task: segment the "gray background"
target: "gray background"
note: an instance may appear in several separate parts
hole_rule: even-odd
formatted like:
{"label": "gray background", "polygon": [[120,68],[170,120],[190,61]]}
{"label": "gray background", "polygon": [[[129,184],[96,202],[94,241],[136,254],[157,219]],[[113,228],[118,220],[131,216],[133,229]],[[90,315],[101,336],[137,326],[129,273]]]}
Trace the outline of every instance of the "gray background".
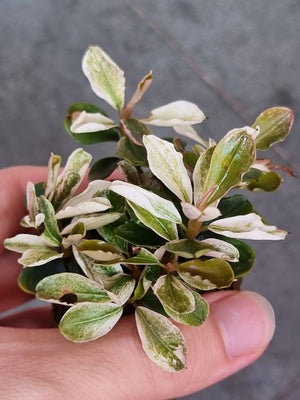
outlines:
{"label": "gray background", "polygon": [[[65,133],[62,123],[66,111],[70,104],[77,101],[86,101],[103,106],[103,102],[92,93],[80,67],[81,57],[89,44],[97,44],[104,48],[124,70],[127,77],[127,96],[131,95],[139,79],[152,68],[154,72],[154,84],[136,110],[136,116],[145,116],[151,108],[179,99],[194,101],[209,116],[209,120],[198,126],[198,132],[206,138],[210,136],[218,139],[230,129],[252,123],[260,111],[275,105],[284,105],[294,108],[296,120],[292,134],[287,141],[266,154],[275,162],[290,166],[299,175],[299,99],[300,95],[299,74],[299,0],[272,1],[194,0],[190,1],[118,0],[55,1],[37,0],[0,0],[0,111],[0,129],[1,135],[0,168],[18,164],[46,164],[50,151],[66,157],[78,145]],[[285,177],[284,185],[275,194],[255,193],[255,206],[272,223],[293,232],[285,242],[253,244],[258,253],[255,269],[245,281],[244,287],[262,293],[273,303],[277,320],[277,330],[271,345],[260,360],[232,377],[200,393],[188,396],[183,399],[254,400],[300,399],[299,361],[300,357],[299,334],[299,218],[300,194],[298,178]],[[95,145],[88,148],[97,158],[114,153],[111,145]]]}

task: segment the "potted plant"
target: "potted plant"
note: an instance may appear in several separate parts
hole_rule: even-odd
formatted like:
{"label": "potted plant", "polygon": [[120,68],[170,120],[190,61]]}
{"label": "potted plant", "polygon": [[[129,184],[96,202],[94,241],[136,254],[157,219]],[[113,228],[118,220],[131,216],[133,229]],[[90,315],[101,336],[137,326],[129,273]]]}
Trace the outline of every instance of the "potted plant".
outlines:
{"label": "potted plant", "polygon": [[[28,182],[26,197],[28,212],[20,224],[31,231],[5,240],[5,248],[22,253],[19,263],[23,265],[18,281],[20,287],[38,298],[52,303],[59,329],[66,338],[75,342],[84,342],[97,339],[109,332],[123,315],[135,312],[137,329],[144,349],[149,358],[167,371],[176,372],[185,368],[186,350],[184,338],[178,326],[182,324],[196,326],[203,324],[209,313],[209,307],[202,293],[233,288],[252,268],[255,256],[253,249],[242,239],[267,240],[283,240],[288,232],[268,224],[244,195],[245,190],[272,192],[280,186],[282,179],[276,169],[291,173],[288,169],[274,165],[269,160],[257,158],[257,150],[264,151],[277,142],[283,141],[290,131],[293,121],[293,111],[284,107],[274,107],[262,112],[251,125],[231,130],[217,144],[214,139],[203,140],[193,127],[207,118],[195,104],[181,100],[153,109],[148,117],[137,119],[133,117],[133,110],[152,83],[152,73],[147,74],[139,83],[131,99],[125,104],[125,74],[101,48],[92,45],[85,54],[81,66],[94,92],[119,113],[119,119],[115,122],[97,106],[85,103],[76,103],[69,108],[65,123],[66,130],[76,140],[83,145],[112,141],[116,141],[116,155],[99,160],[90,169],[91,155],[81,148],[74,151],[62,170],[60,155],[50,154],[48,180],[37,185]],[[149,126],[172,127],[182,138],[160,138],[150,131]],[[240,189],[232,194],[231,189]]]}

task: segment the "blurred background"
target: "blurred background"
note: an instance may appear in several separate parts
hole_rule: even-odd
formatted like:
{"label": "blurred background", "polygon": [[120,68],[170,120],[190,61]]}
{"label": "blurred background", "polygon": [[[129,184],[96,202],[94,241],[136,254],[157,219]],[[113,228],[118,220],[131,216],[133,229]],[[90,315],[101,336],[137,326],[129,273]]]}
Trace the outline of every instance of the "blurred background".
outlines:
{"label": "blurred background", "polygon": [[[209,118],[196,128],[201,136],[219,139],[230,129],[253,123],[257,115],[263,110],[276,105],[288,106],[294,109],[296,119],[292,135],[283,143],[276,146],[265,155],[276,163],[288,166],[299,176],[300,79],[299,74],[300,0],[271,1],[197,0],[84,0],[0,0],[0,107],[1,111],[0,126],[1,143],[0,150],[0,168],[20,164],[46,165],[51,151],[62,156],[64,160],[77,145],[63,129],[63,120],[70,104],[79,101],[90,102],[110,111],[103,102],[94,95],[81,71],[81,58],[88,45],[95,44],[106,50],[125,72],[127,79],[127,99],[131,96],[138,81],[152,68],[154,75],[154,81],[151,88],[136,109],[135,116],[144,117],[153,108],[178,99],[185,99],[196,103]],[[187,400],[239,400],[295,400],[300,398],[299,293],[299,224],[300,194],[299,179],[284,176],[284,183],[275,194],[260,193],[250,194],[250,199],[254,199],[255,208],[264,215],[269,222],[291,232],[285,242],[251,243],[257,252],[257,260],[253,271],[244,281],[244,288],[257,291],[267,297],[274,306],[277,322],[275,337],[264,355],[248,368],[206,390],[181,398]],[[114,147],[108,143],[86,147],[96,158],[113,155]]]}

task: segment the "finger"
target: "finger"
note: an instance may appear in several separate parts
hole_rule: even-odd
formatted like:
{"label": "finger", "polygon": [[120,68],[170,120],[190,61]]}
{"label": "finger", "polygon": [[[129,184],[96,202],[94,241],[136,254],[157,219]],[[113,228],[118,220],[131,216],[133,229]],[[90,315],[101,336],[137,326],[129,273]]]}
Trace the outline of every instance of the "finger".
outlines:
{"label": "finger", "polygon": [[[187,341],[188,353],[187,369],[177,374],[171,374],[162,370],[150,361],[143,352],[134,324],[134,318],[130,316],[122,319],[118,325],[107,335],[96,341],[83,344],[75,344],[67,341],[55,330],[15,330],[11,328],[0,328],[0,348],[5,356],[0,357],[0,366],[5,375],[6,390],[12,390],[16,387],[26,386],[29,395],[34,392],[37,397],[39,388],[34,382],[44,381],[42,390],[59,399],[66,399],[72,392],[72,399],[97,398],[101,392],[101,399],[119,400],[126,399],[165,399],[184,395],[202,389],[248,365],[260,356],[267,346],[274,332],[274,317],[271,306],[259,295],[249,292],[220,292],[207,297],[211,305],[210,315],[205,323],[200,327],[181,327]],[[29,375],[21,372],[30,370],[30,382],[28,379]],[[21,366],[15,363],[19,356]],[[74,382],[78,383],[74,391]],[[14,342],[14,346],[8,345]]]}
{"label": "finger", "polygon": [[26,186],[28,181],[35,183],[46,180],[47,174],[47,168],[43,167],[25,166],[20,167],[13,167],[1,170],[0,171],[0,180],[1,184],[0,191],[0,254],[4,252],[3,241],[5,238],[13,236],[21,231],[19,223],[23,216],[26,215],[25,198]]}

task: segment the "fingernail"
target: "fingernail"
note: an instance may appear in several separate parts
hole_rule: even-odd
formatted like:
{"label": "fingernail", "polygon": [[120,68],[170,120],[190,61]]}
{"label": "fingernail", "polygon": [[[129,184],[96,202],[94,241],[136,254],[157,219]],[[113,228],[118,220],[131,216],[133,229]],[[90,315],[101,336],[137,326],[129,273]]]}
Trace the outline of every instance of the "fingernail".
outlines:
{"label": "fingernail", "polygon": [[224,343],[227,355],[230,357],[238,357],[247,354],[257,352],[264,349],[273,337],[275,326],[275,321],[273,308],[266,299],[257,293],[244,291],[234,294],[212,304],[211,307],[211,313],[219,327]]}

